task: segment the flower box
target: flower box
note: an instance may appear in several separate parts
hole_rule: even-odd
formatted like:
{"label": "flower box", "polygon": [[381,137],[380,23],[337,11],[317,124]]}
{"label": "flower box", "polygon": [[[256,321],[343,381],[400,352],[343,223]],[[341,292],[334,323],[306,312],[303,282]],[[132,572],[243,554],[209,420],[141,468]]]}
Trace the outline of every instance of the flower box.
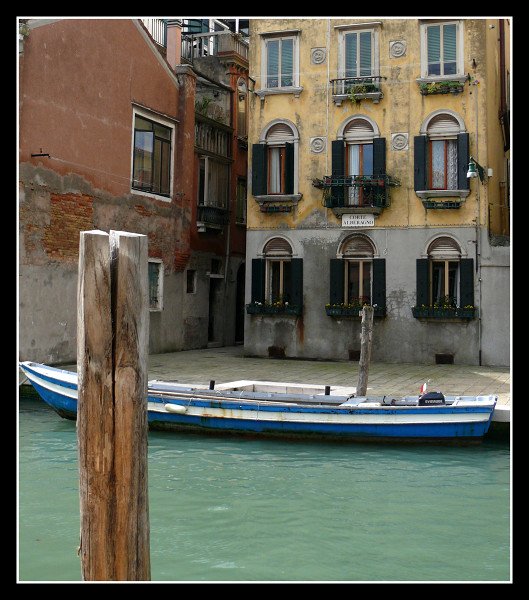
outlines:
{"label": "flower box", "polygon": [[[329,316],[343,318],[353,318],[362,319],[362,305],[342,305],[337,306],[325,305],[326,314]],[[385,307],[376,306],[374,309],[374,317],[385,317],[386,313]]]}
{"label": "flower box", "polygon": [[416,306],[412,308],[412,313],[414,318],[420,318],[463,319],[473,319],[475,316],[475,307],[428,307],[424,306],[418,307]]}
{"label": "flower box", "polygon": [[464,89],[464,85],[459,82],[449,81],[451,82],[437,82],[425,84],[420,84],[420,91],[422,95],[431,95],[452,93],[454,94],[461,93]]}
{"label": "flower box", "polygon": [[282,304],[283,303],[271,304],[254,303],[246,305],[246,310],[247,314],[274,315],[302,315],[302,306],[298,305]]}

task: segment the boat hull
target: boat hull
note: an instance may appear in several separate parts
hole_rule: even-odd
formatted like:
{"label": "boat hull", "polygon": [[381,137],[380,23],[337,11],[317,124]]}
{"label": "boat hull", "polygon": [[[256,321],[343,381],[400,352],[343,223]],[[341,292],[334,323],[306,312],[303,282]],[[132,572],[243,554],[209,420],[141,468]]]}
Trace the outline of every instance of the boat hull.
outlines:
{"label": "boat hull", "polygon": [[[246,393],[239,391],[211,391],[169,384],[148,386],[148,422],[151,429],[171,431],[205,432],[255,436],[362,441],[479,441],[488,430],[496,402],[495,397],[464,398],[439,406],[389,405],[337,396],[318,396]],[[44,401],[63,418],[75,419],[77,408],[77,377],[75,373],[31,363],[22,363],[21,368]]]}

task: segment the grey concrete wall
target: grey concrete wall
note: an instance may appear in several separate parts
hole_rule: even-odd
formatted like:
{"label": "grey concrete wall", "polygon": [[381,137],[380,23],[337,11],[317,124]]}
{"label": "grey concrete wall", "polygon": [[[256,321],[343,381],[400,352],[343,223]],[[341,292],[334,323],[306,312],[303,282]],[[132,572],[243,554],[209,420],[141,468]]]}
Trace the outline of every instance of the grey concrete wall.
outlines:
{"label": "grey concrete wall", "polygon": [[[480,343],[482,364],[509,365],[509,332],[505,325],[509,318],[509,306],[507,301],[498,303],[499,296],[505,296],[509,269],[505,267],[482,267],[481,312],[488,317],[482,323],[480,336],[480,320],[420,320],[413,317],[411,308],[416,303],[416,259],[426,256],[426,250],[432,239],[448,231],[439,228],[357,230],[369,236],[376,246],[376,257],[386,259],[386,289],[387,317],[375,320],[373,334],[372,361],[435,363],[435,354],[453,354],[455,364],[480,364]],[[259,256],[266,241],[279,233],[288,238],[294,248],[294,255],[304,259],[304,308],[302,317],[247,315],[245,326],[245,351],[247,355],[267,356],[269,346],[284,347],[285,356],[312,359],[349,360],[349,350],[360,350],[361,323],[357,320],[339,319],[327,316],[324,306],[329,300],[329,260],[335,258],[340,241],[354,231],[330,227],[318,229],[303,229],[279,231],[250,230],[247,234],[247,250],[246,297],[248,302],[251,294],[251,258]],[[476,228],[450,228],[450,234],[458,239],[464,256],[475,259]],[[491,249],[484,231],[482,245],[482,262],[508,265],[508,248]],[[475,306],[480,301],[479,278],[475,276]]]}

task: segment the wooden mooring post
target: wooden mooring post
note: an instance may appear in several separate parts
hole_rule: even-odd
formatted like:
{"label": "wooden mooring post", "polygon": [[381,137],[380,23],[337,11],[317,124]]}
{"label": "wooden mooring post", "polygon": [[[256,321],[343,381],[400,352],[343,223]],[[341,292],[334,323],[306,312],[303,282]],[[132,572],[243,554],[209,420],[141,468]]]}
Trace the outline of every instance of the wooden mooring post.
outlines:
{"label": "wooden mooring post", "polygon": [[147,458],[148,432],[147,411],[148,309],[147,236],[122,232],[87,231],[81,233],[79,259],[77,340],[78,397],[77,424],[80,501],[80,556],[83,581],[150,581],[150,528],[149,524]]}
{"label": "wooden mooring post", "polygon": [[361,348],[359,364],[359,370],[357,390],[355,395],[358,397],[366,395],[372,342],[372,334],[374,307],[365,305],[362,310]]}

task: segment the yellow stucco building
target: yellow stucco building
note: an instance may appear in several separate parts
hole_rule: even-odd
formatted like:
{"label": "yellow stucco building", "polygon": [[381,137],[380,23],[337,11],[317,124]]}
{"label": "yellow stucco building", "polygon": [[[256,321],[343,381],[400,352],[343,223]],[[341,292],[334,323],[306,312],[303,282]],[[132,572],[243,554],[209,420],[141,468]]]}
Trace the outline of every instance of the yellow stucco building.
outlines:
{"label": "yellow stucco building", "polygon": [[510,278],[510,205],[509,182],[510,138],[510,19],[291,18],[250,20],[250,75],[253,85],[249,109],[249,187],[247,207],[247,316],[245,326],[245,353],[255,355],[356,360],[360,350],[358,307],[365,303],[376,305],[372,359],[395,362],[444,362],[506,365],[509,361],[509,334],[504,325],[508,321]]}

